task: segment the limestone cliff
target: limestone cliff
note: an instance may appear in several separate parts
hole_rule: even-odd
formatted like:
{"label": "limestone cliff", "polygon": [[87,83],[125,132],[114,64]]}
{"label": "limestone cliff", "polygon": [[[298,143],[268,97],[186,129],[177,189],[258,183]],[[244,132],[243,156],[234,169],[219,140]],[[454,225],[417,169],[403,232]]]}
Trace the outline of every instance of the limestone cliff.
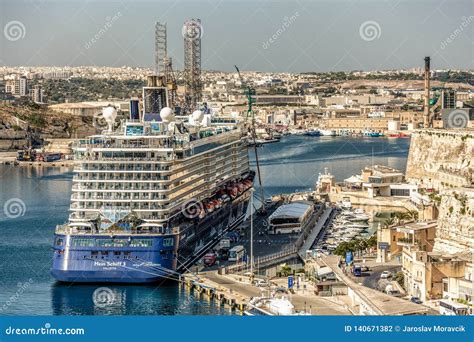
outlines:
{"label": "limestone cliff", "polygon": [[92,124],[92,119],[68,114],[49,111],[47,108],[41,107],[35,104],[28,103],[24,105],[18,105],[6,104],[0,105],[0,151],[19,149],[31,143],[35,145],[41,145],[44,139],[59,138],[77,138],[97,133]]}
{"label": "limestone cliff", "polygon": [[431,188],[438,190],[460,187],[470,186],[473,184],[474,164],[474,131],[470,130],[457,131],[447,130],[421,130],[416,132],[412,135],[406,174],[407,179],[416,181],[424,187]]}
{"label": "limestone cliff", "polygon": [[440,213],[439,214],[434,250],[451,254],[461,252],[468,250],[472,253],[474,252],[474,188],[458,188],[460,189],[446,190],[441,193]]}

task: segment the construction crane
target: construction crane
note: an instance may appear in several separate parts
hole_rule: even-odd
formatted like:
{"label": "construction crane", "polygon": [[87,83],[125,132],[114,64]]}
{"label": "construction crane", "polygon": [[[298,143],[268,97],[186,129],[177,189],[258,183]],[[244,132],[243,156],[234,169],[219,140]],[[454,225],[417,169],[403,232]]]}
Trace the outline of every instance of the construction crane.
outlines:
{"label": "construction crane", "polygon": [[239,69],[235,64],[235,68],[238,74],[244,93],[247,97],[248,107],[247,109],[246,122],[247,123],[250,116],[251,121],[250,132],[252,137],[256,162],[258,178],[259,181],[260,195],[262,205],[257,213],[262,215],[266,214],[266,210],[265,205],[263,184],[260,169],[256,140],[255,117],[254,113],[252,109],[252,105],[254,100],[251,96],[256,94],[256,90],[249,85],[250,84],[245,83],[240,73]]}

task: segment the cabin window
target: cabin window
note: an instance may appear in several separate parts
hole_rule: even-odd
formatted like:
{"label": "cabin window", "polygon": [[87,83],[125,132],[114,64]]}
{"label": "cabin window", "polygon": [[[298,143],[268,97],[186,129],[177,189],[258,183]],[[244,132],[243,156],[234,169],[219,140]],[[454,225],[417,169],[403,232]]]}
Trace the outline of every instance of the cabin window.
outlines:
{"label": "cabin window", "polygon": [[150,239],[133,239],[130,243],[130,247],[142,247],[146,248],[147,247],[152,247],[152,240]]}
{"label": "cabin window", "polygon": [[72,242],[72,246],[75,247],[93,247],[95,246],[95,242],[94,239],[82,238],[78,238],[80,239],[73,239]]}
{"label": "cabin window", "polygon": [[170,247],[174,245],[174,238],[167,238],[163,239],[163,247]]}
{"label": "cabin window", "polygon": [[97,239],[97,246],[100,247],[123,247],[127,246],[128,241],[124,239],[117,239],[113,240],[109,239]]}

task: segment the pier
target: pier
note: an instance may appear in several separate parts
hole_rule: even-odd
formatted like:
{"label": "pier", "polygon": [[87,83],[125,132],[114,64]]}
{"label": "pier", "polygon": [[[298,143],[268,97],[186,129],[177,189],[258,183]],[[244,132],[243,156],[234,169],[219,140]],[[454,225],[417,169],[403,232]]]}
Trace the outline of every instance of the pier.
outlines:
{"label": "pier", "polygon": [[[268,287],[258,287],[251,284],[249,276],[227,275],[222,275],[215,271],[208,271],[197,275],[187,274],[183,276],[183,285],[199,295],[203,295],[222,304],[227,306],[238,313],[242,313],[246,310],[248,302],[253,298],[263,296],[270,291]],[[295,311],[308,314],[319,315],[351,315],[353,314],[345,303],[335,298],[332,299],[321,297],[315,294],[315,288],[308,282],[304,282],[299,288],[288,294],[290,300],[295,307]],[[280,279],[273,282],[273,286],[284,287],[286,279]]]}
{"label": "pier", "polygon": [[298,250],[298,255],[303,261],[306,257],[306,251],[309,250],[316,241],[322,230],[329,224],[333,217],[334,213],[334,208],[330,207],[325,209],[322,215],[321,215],[313,229],[310,230],[308,235],[303,241],[303,243]]}

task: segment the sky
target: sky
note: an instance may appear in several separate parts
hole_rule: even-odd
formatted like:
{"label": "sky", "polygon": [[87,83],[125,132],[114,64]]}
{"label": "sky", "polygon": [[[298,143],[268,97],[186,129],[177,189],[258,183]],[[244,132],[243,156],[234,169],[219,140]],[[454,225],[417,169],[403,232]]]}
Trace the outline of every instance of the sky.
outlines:
{"label": "sky", "polygon": [[242,70],[254,70],[270,72],[317,72],[334,71],[404,69],[423,66],[423,56],[431,56],[433,69],[474,69],[474,1],[468,0],[242,0],[169,0],[138,1],[124,0],[0,0],[0,65],[15,66],[109,66],[154,67],[154,26],[156,21],[167,22],[168,38],[168,55],[172,57],[175,69],[183,68],[183,42],[182,29],[185,19],[200,18],[202,23],[202,69],[207,70],[232,71],[235,64]]}

